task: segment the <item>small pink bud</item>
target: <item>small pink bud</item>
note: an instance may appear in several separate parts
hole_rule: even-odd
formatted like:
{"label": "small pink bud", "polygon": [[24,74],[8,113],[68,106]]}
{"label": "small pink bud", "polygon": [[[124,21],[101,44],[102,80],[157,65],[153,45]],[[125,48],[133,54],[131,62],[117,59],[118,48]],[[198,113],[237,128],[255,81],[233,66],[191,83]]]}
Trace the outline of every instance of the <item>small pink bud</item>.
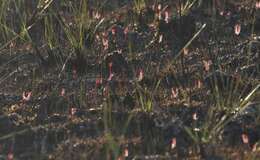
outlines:
{"label": "small pink bud", "polygon": [[175,136],[173,139],[172,137],[171,144],[171,149],[172,149],[176,148],[177,142]]}
{"label": "small pink bud", "polygon": [[236,35],[239,35],[241,31],[241,24],[236,24],[234,27],[234,31]]}

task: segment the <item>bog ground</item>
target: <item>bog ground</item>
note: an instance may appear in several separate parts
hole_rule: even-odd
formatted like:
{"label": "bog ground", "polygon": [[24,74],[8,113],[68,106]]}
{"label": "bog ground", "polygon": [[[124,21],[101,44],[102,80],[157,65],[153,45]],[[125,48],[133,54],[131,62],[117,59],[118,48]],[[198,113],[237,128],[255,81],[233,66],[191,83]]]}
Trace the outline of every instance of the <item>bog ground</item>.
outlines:
{"label": "bog ground", "polygon": [[39,159],[78,160],[121,160],[202,159],[211,160],[238,159],[245,160],[260,159],[260,1],[256,0],[233,1],[215,0],[108,0],[66,0],[62,1],[46,0],[2,0],[0,6],[0,159],[17,160]]}

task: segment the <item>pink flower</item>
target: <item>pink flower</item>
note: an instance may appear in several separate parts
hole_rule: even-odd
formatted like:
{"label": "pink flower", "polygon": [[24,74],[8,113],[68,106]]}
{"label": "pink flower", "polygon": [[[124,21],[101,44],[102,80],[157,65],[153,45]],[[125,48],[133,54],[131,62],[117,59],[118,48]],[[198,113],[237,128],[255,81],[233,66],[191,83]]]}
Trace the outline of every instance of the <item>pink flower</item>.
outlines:
{"label": "pink flower", "polygon": [[255,5],[256,9],[260,9],[260,1],[257,1]]}
{"label": "pink flower", "polygon": [[141,68],[139,71],[137,80],[140,81],[144,78],[144,72]]}
{"label": "pink flower", "polygon": [[162,33],[159,37],[159,43],[161,43],[163,38],[163,37]]}
{"label": "pink flower", "polygon": [[123,160],[123,158],[124,157],[120,156],[116,159],[119,160]]}
{"label": "pink flower", "polygon": [[116,34],[116,27],[114,27],[111,29],[112,35],[114,35]]}
{"label": "pink flower", "polygon": [[196,111],[194,114],[193,112],[192,119],[196,121],[197,119],[198,121],[198,117]]}
{"label": "pink flower", "polygon": [[231,14],[231,12],[229,11],[227,11],[226,16],[230,16]]}
{"label": "pink flower", "polygon": [[97,33],[97,35],[95,35],[97,41],[100,41],[100,37]]}
{"label": "pink flower", "polygon": [[96,87],[99,87],[102,83],[103,82],[101,76],[100,78],[96,78]]}
{"label": "pink flower", "polygon": [[73,117],[76,113],[77,111],[77,108],[73,107],[72,107],[70,111],[70,113]]}
{"label": "pink flower", "polygon": [[178,94],[178,92],[179,92],[177,88],[171,88],[171,98],[177,98]]}
{"label": "pink flower", "polygon": [[124,151],[124,157],[128,157],[129,156],[129,152],[127,148],[125,148]]}
{"label": "pink flower", "polygon": [[60,94],[60,96],[64,97],[65,95],[65,91],[66,93],[65,88],[62,88]]}
{"label": "pink flower", "polygon": [[158,19],[161,20],[162,18],[161,11],[159,11],[158,15]]}
{"label": "pink flower", "polygon": [[211,64],[212,66],[212,61],[211,60],[205,61],[207,60],[203,60],[203,63],[205,71],[209,71],[210,69]]}
{"label": "pink flower", "polygon": [[101,18],[101,14],[97,11],[92,13],[94,14],[93,15],[94,19],[100,19]]}
{"label": "pink flower", "polygon": [[127,26],[124,30],[124,34],[126,37],[127,33],[128,35],[129,29]]}
{"label": "pink flower", "polygon": [[7,160],[13,160],[14,159],[14,155],[13,152],[9,152],[7,156]]}
{"label": "pink flower", "polygon": [[22,94],[23,98],[23,101],[29,101],[31,98],[32,94],[31,90],[30,92],[23,92],[23,96]]}
{"label": "pink flower", "polygon": [[166,23],[169,23],[170,15],[169,17],[169,12],[167,11],[164,12],[165,16],[165,19],[164,19]]}
{"label": "pink flower", "polygon": [[156,11],[156,5],[154,3],[152,6],[152,10],[155,11]]}
{"label": "pink flower", "polygon": [[109,69],[109,76],[108,81],[111,81],[114,75],[112,71],[112,69],[113,63],[111,61],[108,65]]}
{"label": "pink flower", "polygon": [[199,90],[202,86],[202,84],[201,80],[197,80],[196,82],[196,86]]}
{"label": "pink flower", "polygon": [[185,47],[183,50],[184,55],[188,55],[189,49]]}
{"label": "pink flower", "polygon": [[160,4],[158,4],[156,12],[156,16],[157,15],[159,20],[161,20],[162,16],[162,5]]}
{"label": "pink flower", "polygon": [[111,61],[109,64],[108,62],[109,72],[109,76],[107,80],[110,81],[111,81],[114,75],[112,71],[112,69],[113,63]]}
{"label": "pink flower", "polygon": [[224,11],[220,11],[219,14],[222,16],[224,16],[225,12]]}
{"label": "pink flower", "polygon": [[234,26],[234,31],[236,35],[239,35],[241,31],[241,23],[240,25],[239,23]]}
{"label": "pink flower", "polygon": [[109,94],[109,88],[110,87],[106,86],[103,88],[103,92],[104,96],[108,96]]}
{"label": "pink flower", "polygon": [[106,80],[111,81],[114,75],[113,73],[110,73],[108,79]]}
{"label": "pink flower", "polygon": [[15,43],[13,42],[11,42],[9,46],[11,48],[15,47]]}
{"label": "pink flower", "polygon": [[244,144],[248,144],[249,142],[249,138],[247,134],[244,133],[241,135],[242,141]]}
{"label": "pink flower", "polygon": [[157,9],[160,11],[162,9],[162,5],[160,4],[158,4]]}
{"label": "pink flower", "polygon": [[171,144],[171,149],[172,149],[176,148],[177,142],[175,136],[173,139],[172,137]]}
{"label": "pink flower", "polygon": [[102,38],[102,43],[105,51],[106,50],[107,50],[109,46],[109,43],[107,38]]}
{"label": "pink flower", "polygon": [[259,143],[255,143],[252,147],[252,150],[253,152],[257,151],[257,144]]}
{"label": "pink flower", "polygon": [[111,74],[112,73],[112,69],[113,63],[111,61],[108,65],[109,69],[109,73]]}
{"label": "pink flower", "polygon": [[77,73],[76,66],[73,66],[72,75],[74,80],[75,79],[77,78]]}

